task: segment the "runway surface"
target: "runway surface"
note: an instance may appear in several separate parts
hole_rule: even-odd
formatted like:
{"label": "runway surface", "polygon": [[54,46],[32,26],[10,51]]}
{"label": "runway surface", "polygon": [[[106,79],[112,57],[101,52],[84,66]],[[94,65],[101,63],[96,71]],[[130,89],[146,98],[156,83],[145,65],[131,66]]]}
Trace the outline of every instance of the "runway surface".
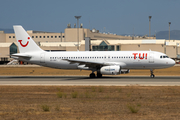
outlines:
{"label": "runway surface", "polygon": [[90,78],[87,76],[0,76],[0,85],[61,85],[65,86],[65,85],[69,86],[73,85],[80,86],[80,85],[87,86],[130,86],[134,85],[141,86],[180,86],[180,76],[158,76],[154,78],[151,78],[147,76],[107,76],[109,77],[106,76],[102,78],[93,78],[95,79]]}

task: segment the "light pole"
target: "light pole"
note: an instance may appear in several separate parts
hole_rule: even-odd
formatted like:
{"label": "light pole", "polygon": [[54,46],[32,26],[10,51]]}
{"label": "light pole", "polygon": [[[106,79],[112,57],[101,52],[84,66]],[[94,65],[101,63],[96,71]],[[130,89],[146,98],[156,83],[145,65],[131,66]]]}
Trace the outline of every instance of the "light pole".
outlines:
{"label": "light pole", "polygon": [[171,22],[169,22],[169,42],[170,40],[170,28]]}
{"label": "light pole", "polygon": [[77,49],[79,52],[79,18],[80,20],[81,16],[75,16],[75,17],[77,20],[77,38],[78,42]]}
{"label": "light pole", "polygon": [[149,37],[150,39],[151,31],[151,20],[152,16],[149,16]]}

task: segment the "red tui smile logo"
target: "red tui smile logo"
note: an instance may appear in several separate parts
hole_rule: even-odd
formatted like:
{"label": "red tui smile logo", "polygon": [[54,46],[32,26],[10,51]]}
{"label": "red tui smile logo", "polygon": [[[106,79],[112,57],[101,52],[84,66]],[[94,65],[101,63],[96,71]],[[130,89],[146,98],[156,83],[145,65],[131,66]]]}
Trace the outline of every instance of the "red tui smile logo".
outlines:
{"label": "red tui smile logo", "polygon": [[[22,47],[26,47],[28,45],[29,41],[26,41],[28,42],[24,45],[22,44],[22,40],[18,40],[18,41]],[[27,38],[30,39],[30,37]]]}

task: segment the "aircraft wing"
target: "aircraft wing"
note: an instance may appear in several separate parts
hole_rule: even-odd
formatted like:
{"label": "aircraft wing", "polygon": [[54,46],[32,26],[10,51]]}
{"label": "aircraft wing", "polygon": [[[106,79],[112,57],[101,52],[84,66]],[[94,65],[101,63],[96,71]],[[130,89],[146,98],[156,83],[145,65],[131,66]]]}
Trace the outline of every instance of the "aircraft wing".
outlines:
{"label": "aircraft wing", "polygon": [[79,65],[85,65],[85,67],[95,68],[99,66],[109,66],[114,65],[125,66],[126,64],[122,62],[106,62],[92,61],[88,61],[76,60],[66,59],[62,59],[67,61],[71,63],[69,64],[79,63]]}

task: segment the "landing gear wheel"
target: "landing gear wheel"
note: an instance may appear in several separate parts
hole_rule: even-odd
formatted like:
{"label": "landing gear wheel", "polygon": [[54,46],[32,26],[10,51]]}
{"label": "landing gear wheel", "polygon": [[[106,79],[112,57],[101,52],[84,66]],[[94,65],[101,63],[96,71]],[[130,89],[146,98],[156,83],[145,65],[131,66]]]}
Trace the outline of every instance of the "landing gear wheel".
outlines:
{"label": "landing gear wheel", "polygon": [[92,73],[88,76],[91,78],[95,78],[95,74],[93,73]]}
{"label": "landing gear wheel", "polygon": [[101,78],[102,76],[102,74],[98,72],[97,73],[97,78]]}
{"label": "landing gear wheel", "polygon": [[154,78],[156,76],[153,74],[149,76],[152,78]]}
{"label": "landing gear wheel", "polygon": [[153,70],[151,70],[150,69],[151,73],[150,77],[153,78],[156,76],[153,74]]}

